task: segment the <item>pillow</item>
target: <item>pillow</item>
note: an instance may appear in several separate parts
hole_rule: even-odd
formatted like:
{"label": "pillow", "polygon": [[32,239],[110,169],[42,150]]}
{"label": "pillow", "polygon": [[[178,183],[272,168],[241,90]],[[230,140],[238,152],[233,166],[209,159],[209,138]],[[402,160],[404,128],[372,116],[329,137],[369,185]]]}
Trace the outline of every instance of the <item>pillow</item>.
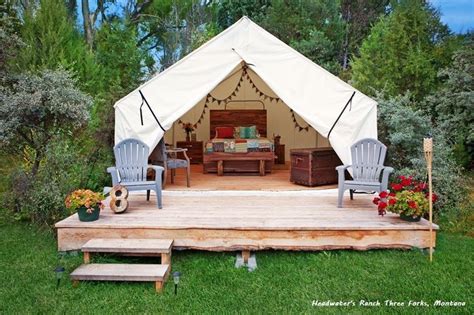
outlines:
{"label": "pillow", "polygon": [[256,133],[257,135],[257,130],[255,125],[248,127],[247,132],[247,139],[253,139],[257,138]]}
{"label": "pillow", "polygon": [[234,127],[234,138],[237,139],[241,139],[240,134],[240,127]]}
{"label": "pillow", "polygon": [[216,127],[216,138],[233,138],[234,136],[234,128],[232,127]]}
{"label": "pillow", "polygon": [[240,138],[243,139],[254,139],[256,138],[257,130],[255,125],[251,125],[253,126],[241,127],[240,128]]}

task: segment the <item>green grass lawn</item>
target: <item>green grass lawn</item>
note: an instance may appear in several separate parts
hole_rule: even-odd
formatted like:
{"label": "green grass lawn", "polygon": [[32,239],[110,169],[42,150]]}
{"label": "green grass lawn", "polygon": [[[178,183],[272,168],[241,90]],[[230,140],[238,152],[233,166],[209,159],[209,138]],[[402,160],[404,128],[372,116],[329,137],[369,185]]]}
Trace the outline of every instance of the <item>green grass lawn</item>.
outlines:
{"label": "green grass lawn", "polygon": [[[180,313],[184,312],[203,313],[291,313],[300,312],[353,313],[436,313],[473,314],[473,266],[474,239],[463,236],[441,233],[439,237],[439,244],[432,265],[420,250],[403,251],[393,250],[382,250],[362,252],[348,251],[298,252],[266,251],[257,253],[258,269],[252,273],[233,267],[236,253],[213,253],[193,251],[173,252],[173,269],[183,273],[178,295],[174,295],[171,281],[167,284],[163,295],[156,295],[152,283],[81,282],[78,288],[73,288],[67,274],[59,289],[55,289],[54,268],[59,264],[63,265],[68,273],[81,264],[82,254],[58,256],[55,239],[52,234],[24,224],[4,222],[0,224],[0,314],[47,313]],[[359,307],[312,307],[313,300],[352,301],[358,304],[360,300],[378,301],[382,304],[388,299],[405,303],[422,300],[431,304],[436,300],[466,302],[466,307]],[[97,257],[96,261],[116,261],[153,262],[153,259]]]}

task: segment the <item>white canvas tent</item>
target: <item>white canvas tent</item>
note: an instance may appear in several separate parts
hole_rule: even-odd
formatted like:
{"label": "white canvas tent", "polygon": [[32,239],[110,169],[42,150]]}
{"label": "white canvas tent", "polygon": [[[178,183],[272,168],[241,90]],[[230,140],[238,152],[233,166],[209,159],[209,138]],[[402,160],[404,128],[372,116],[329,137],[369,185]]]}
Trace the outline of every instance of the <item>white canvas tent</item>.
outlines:
{"label": "white canvas tent", "polygon": [[[115,143],[127,138],[137,138],[146,143],[152,150],[163,136],[165,130],[169,130],[175,121],[191,109],[239,67],[245,64],[265,82],[279,98],[318,132],[326,137],[340,115],[330,135],[329,141],[336,152],[345,164],[350,164],[350,145],[358,140],[366,137],[377,138],[377,103],[308,59],[244,16],[233,25],[164,71],[158,74],[115,104]],[[153,112],[152,114],[144,103],[142,110],[143,116],[143,126],[139,108],[143,102],[141,91]],[[353,94],[352,103],[342,114],[341,113]],[[161,124],[162,128],[158,125],[153,113]]]}

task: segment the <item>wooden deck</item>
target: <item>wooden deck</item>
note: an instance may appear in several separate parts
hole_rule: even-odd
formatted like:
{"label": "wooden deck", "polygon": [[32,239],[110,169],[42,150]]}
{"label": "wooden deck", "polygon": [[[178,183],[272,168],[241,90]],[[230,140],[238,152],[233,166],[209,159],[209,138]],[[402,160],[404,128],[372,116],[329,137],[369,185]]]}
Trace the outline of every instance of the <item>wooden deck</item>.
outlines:
{"label": "wooden deck", "polygon": [[215,173],[203,174],[203,165],[191,165],[191,188],[186,187],[185,169],[178,169],[174,183],[170,183],[170,173],[167,180],[165,190],[204,190],[208,191],[225,190],[238,190],[267,191],[282,190],[286,191],[291,190],[319,190],[338,187],[335,185],[330,185],[314,187],[307,187],[290,182],[290,175],[289,164],[285,165],[275,164],[273,167],[272,173],[268,173],[262,177],[257,174],[249,175],[224,174],[224,176],[219,176]]}
{"label": "wooden deck", "polygon": [[[119,238],[170,239],[174,240],[174,248],[219,251],[277,249],[290,250],[316,250],[347,249],[366,250],[376,248],[407,248],[416,247],[425,248],[429,246],[429,223],[425,220],[415,223],[402,221],[397,215],[389,214],[384,217],[378,216],[376,208],[371,202],[373,195],[356,195],[355,200],[350,201],[348,197],[344,200],[345,208],[337,209],[337,190],[324,190],[282,191],[173,191],[167,190],[163,192],[163,209],[157,209],[154,197],[148,202],[143,194],[129,196],[130,207],[125,214],[115,214],[107,208],[102,212],[99,220],[94,222],[80,222],[75,214],[56,224],[58,232],[58,247],[60,251],[77,250],[91,238]],[[438,227],[434,226],[434,237]]]}

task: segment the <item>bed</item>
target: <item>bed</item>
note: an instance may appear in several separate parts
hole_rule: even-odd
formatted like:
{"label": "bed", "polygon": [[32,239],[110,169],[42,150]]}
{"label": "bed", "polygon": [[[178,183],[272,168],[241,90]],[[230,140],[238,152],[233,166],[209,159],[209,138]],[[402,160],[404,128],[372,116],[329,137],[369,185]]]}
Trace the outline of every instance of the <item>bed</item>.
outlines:
{"label": "bed", "polygon": [[[217,173],[218,175],[231,174],[258,174],[262,176],[272,171],[275,157],[273,141],[266,138],[267,134],[267,114],[265,109],[260,110],[210,110],[210,132],[211,140],[205,143],[203,163],[203,169],[204,173]],[[256,136],[243,139],[235,132],[233,136],[221,137],[215,132],[220,128],[227,127],[238,128],[242,126],[254,126],[257,131]]]}

